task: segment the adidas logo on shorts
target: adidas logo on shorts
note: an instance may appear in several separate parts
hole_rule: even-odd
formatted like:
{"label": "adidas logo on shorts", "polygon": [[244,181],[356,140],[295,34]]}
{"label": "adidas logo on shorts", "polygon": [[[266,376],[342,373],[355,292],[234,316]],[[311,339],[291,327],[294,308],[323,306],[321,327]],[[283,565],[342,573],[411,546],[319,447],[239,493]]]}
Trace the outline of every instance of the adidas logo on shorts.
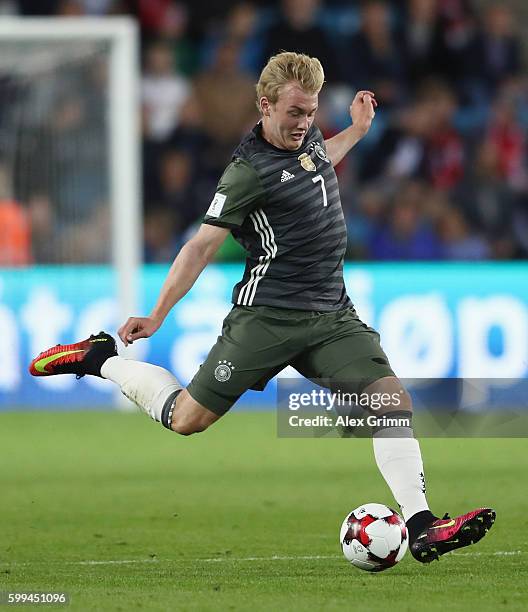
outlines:
{"label": "adidas logo on shorts", "polygon": [[285,182],[291,179],[295,178],[295,175],[285,170],[283,170],[281,176],[281,182]]}

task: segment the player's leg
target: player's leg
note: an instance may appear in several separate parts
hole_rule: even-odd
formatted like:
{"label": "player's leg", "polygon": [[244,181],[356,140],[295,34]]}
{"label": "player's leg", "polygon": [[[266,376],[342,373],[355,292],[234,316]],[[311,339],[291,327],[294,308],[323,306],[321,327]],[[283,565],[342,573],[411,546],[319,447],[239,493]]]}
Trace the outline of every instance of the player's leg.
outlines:
{"label": "player's leg", "polygon": [[185,391],[178,396],[172,418],[172,428],[177,431],[185,428],[188,419],[196,420],[199,426],[207,423],[210,417],[206,412],[212,412],[218,418],[227,412],[247,389],[263,390],[268,381],[277,373],[283,369],[297,349],[293,340],[296,330],[295,317],[285,321],[278,309],[262,307],[234,307],[224,322],[222,333]]}
{"label": "player's leg", "polygon": [[[371,398],[370,407],[371,414],[376,417],[379,424],[373,427],[372,435],[374,454],[377,466],[399,505],[408,528],[411,542],[429,524],[437,518],[431,513],[426,497],[425,475],[419,442],[415,439],[412,424],[412,402],[410,396],[396,376],[384,376],[362,388],[361,393]],[[386,397],[383,407],[379,401],[373,402]],[[374,371],[371,376],[377,376]]]}
{"label": "player's leg", "polygon": [[[284,366],[296,349],[289,346],[287,325],[270,314],[261,316],[261,311],[270,309],[238,307],[233,309],[224,322],[222,334],[188,387],[184,389],[174,375],[164,368],[148,363],[125,359],[117,355],[115,340],[103,332],[79,343],[68,345],[58,345],[42,353],[33,360],[29,368],[32,375],[43,376],[62,374],[75,374],[79,377],[89,374],[106,378],[117,384],[124,395],[134,402],[153,419],[160,422],[168,429],[186,435],[203,431],[225,414],[248,388],[262,388],[267,381]],[[296,327],[293,320],[291,327]]]}
{"label": "player's leg", "polygon": [[[370,412],[378,417],[378,426],[373,429],[373,445],[376,462],[381,473],[401,508],[409,530],[412,556],[423,562],[428,562],[449,550],[472,543],[482,537],[492,524],[495,516],[491,509],[482,508],[455,519],[440,520],[430,512],[426,497],[424,470],[419,442],[414,438],[412,426],[412,400],[393,372],[379,341],[379,334],[359,320],[352,308],[319,319],[317,325],[321,328],[314,335],[313,344],[294,365],[301,373],[310,378],[318,378],[333,386],[360,395],[368,395]],[[383,397],[389,399],[383,405],[379,399]]]}
{"label": "player's leg", "polygon": [[89,374],[110,380],[119,386],[122,393],[137,405],[152,418],[172,430],[185,435],[206,429],[211,424],[217,420],[219,416],[203,407],[188,394],[173,374],[164,368],[152,364],[118,357],[115,340],[108,334],[102,332],[83,341],[68,345],[58,345],[38,355],[30,364],[29,371],[33,376],[46,376],[64,374],[75,374],[78,378]]}
{"label": "player's leg", "polygon": [[165,427],[183,435],[187,435],[203,431],[220,418],[224,411],[217,414],[199,403],[182,386],[175,376],[164,368],[148,363],[118,357],[115,339],[108,334],[101,332],[83,341],[68,345],[57,345],[38,355],[31,363],[29,369],[33,376],[46,376],[64,374],[74,374],[79,378],[85,375],[97,376],[110,380],[119,386],[121,392],[154,420],[162,423]]}
{"label": "player's leg", "polygon": [[[333,388],[351,393],[353,397],[365,396],[369,398],[370,415],[381,416],[391,414],[406,426],[373,429],[373,443],[376,463],[399,505],[406,521],[417,515],[427,522],[435,519],[429,508],[425,494],[424,472],[419,444],[412,432],[412,405],[411,398],[395,375],[381,346],[378,333],[360,321],[352,308],[327,316],[320,322],[321,329],[318,333],[323,341],[306,352],[298,368],[303,374],[322,379]],[[362,401],[361,406],[367,405]]]}
{"label": "player's leg", "polygon": [[[431,513],[426,498],[425,478],[420,446],[414,435],[412,424],[412,400],[397,377],[389,376],[375,381],[363,389],[363,393],[376,400],[376,410],[371,410],[377,417],[378,425],[373,428],[373,446],[377,465],[400,507],[408,528],[410,549],[413,556],[419,561],[426,563],[430,562],[446,552],[475,543],[483,537],[495,522],[495,512],[490,508],[480,508],[452,519],[446,514],[442,520]],[[379,402],[380,397],[389,398],[388,404],[380,409]]]}
{"label": "player's leg", "polygon": [[406,425],[395,427],[374,427],[373,432],[373,447],[377,465],[400,507],[412,535],[437,518],[430,512],[425,493],[425,476],[419,443],[414,437],[412,427],[412,401],[391,368],[388,360],[380,345],[378,334],[359,320],[352,312],[335,315],[340,325],[336,335],[333,324],[328,325],[328,335],[323,345],[316,347],[306,354],[301,368],[304,374],[308,369],[311,374],[326,380],[333,388],[352,393],[354,397],[363,396],[369,398],[370,415],[378,417],[381,423],[383,416],[390,415]]}
{"label": "player's leg", "polygon": [[174,402],[174,406],[172,415],[168,421],[171,429],[175,432],[185,436],[205,431],[208,427],[221,418],[222,414],[216,414],[195,400],[189,393],[187,389],[183,389]]}
{"label": "player's leg", "polygon": [[[228,412],[244,392],[250,388],[262,390],[268,380],[281,370],[297,349],[291,340],[295,334],[296,322],[293,316],[290,321],[283,320],[288,313],[281,315],[278,310],[261,307],[234,307],[223,323],[222,333],[186,389],[182,389],[172,374],[161,368],[145,364],[150,370],[144,369],[145,375],[156,379],[156,383],[146,380],[138,385],[138,380],[142,375],[138,365],[135,377],[123,360],[116,356],[108,360],[102,368],[102,375],[119,383],[123,392],[137,403],[139,399],[143,405],[152,405],[151,416],[168,428],[185,436],[203,431]],[[124,386],[124,378],[130,379],[129,386]],[[149,403],[146,394],[153,398]],[[138,390],[131,394],[131,387]],[[120,379],[120,369],[124,373]]]}

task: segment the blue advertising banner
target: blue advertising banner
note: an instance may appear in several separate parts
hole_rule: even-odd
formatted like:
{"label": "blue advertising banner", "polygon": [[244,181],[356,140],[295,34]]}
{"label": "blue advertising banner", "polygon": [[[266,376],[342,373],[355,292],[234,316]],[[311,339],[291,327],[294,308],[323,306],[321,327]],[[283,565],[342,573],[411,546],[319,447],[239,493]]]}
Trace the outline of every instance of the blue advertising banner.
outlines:
{"label": "blue advertising banner", "polygon": [[[383,346],[397,374],[403,378],[525,378],[528,374],[528,263],[349,264],[345,269],[346,286],[360,316],[380,332]],[[115,405],[115,390],[110,382],[89,377],[78,381],[72,376],[33,379],[26,370],[32,357],[51,345],[76,341],[102,329],[114,333],[122,322],[118,320],[115,290],[115,273],[110,267],[65,266],[0,270],[0,411],[21,407],[70,409],[92,407],[100,408]],[[169,368],[184,384],[190,380],[220,333],[222,320],[230,309],[231,288],[242,276],[241,264],[208,266],[187,297],[172,310],[163,326],[153,338],[134,344],[135,357]],[[142,275],[142,313],[147,313],[155,301],[169,266],[145,266]],[[272,382],[263,393],[248,392],[239,403],[244,407],[260,409],[275,406],[276,387]],[[283,375],[291,377],[296,374],[289,368]]]}

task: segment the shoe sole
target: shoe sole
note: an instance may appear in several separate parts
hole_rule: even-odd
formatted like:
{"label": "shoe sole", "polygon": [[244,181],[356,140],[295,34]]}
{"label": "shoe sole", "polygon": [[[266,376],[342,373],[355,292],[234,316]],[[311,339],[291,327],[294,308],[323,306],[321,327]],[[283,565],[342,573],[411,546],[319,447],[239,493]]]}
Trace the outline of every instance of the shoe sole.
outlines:
{"label": "shoe sole", "polygon": [[435,560],[439,560],[439,557],[453,550],[474,544],[483,538],[495,522],[496,514],[494,510],[484,510],[462,525],[462,526],[454,535],[452,539],[446,541],[424,544],[420,552],[420,561],[424,563],[429,563]]}

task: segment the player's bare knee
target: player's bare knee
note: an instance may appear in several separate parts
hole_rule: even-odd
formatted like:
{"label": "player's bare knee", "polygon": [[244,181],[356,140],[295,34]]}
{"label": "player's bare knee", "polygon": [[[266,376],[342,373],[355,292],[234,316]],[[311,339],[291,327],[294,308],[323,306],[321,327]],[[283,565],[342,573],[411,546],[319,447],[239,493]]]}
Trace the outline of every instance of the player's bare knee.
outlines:
{"label": "player's bare knee", "polygon": [[181,435],[187,436],[205,431],[211,425],[221,417],[209,410],[194,400],[187,390],[183,390],[178,396],[175,404],[171,422],[171,429]]}
{"label": "player's bare knee", "polygon": [[173,424],[171,429],[176,433],[183,436],[187,437],[200,432],[204,431],[204,429],[198,429],[194,427],[186,425],[177,424]]}
{"label": "player's bare knee", "polygon": [[186,416],[181,416],[176,413],[173,416],[171,426],[172,431],[184,436],[189,436],[193,434],[203,432],[208,428],[209,424],[200,419],[189,418]]}

